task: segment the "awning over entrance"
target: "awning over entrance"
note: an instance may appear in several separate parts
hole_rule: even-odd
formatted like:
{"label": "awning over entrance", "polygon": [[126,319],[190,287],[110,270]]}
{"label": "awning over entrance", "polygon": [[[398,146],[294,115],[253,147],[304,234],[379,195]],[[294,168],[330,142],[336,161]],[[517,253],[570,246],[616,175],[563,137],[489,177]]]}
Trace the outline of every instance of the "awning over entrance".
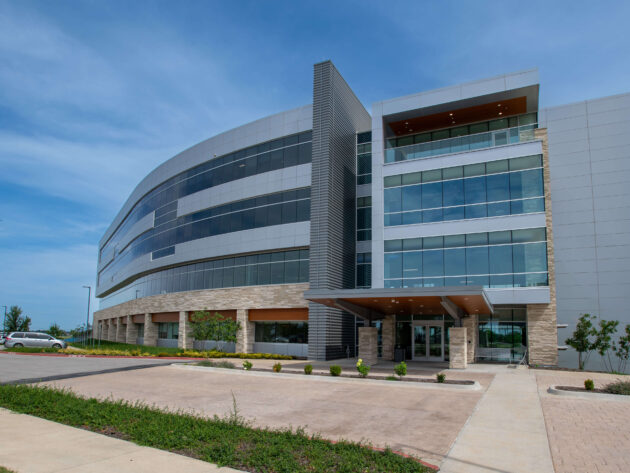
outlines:
{"label": "awning over entrance", "polygon": [[330,290],[320,289],[309,290],[304,293],[304,298],[310,301],[346,311],[352,314],[367,320],[375,320],[382,319],[388,315],[404,314],[425,315],[447,314],[457,321],[472,314],[493,314],[493,308],[482,286],[453,286],[449,287],[404,288],[392,289],[387,288]]}

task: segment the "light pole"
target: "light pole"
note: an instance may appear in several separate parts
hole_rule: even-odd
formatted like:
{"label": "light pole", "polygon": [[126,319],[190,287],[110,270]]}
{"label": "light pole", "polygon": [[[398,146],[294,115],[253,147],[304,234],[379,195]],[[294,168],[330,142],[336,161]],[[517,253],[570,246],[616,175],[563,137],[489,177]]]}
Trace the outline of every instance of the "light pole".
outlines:
{"label": "light pole", "polygon": [[91,286],[88,286],[84,285],[83,288],[87,288],[88,289],[88,293],[87,314],[86,322],[85,337],[85,345],[87,345],[87,336],[89,324],[90,307],[91,291]]}

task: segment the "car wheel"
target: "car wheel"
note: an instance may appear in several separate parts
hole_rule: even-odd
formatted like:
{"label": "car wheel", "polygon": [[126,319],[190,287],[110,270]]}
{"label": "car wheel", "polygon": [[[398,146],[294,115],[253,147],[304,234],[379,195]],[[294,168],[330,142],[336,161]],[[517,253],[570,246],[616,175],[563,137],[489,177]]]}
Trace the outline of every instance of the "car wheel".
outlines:
{"label": "car wheel", "polygon": [[18,348],[23,347],[23,344],[19,343],[15,343],[13,346],[14,348]]}
{"label": "car wheel", "polygon": [[60,344],[56,343],[52,345],[52,348],[60,349],[63,347]]}

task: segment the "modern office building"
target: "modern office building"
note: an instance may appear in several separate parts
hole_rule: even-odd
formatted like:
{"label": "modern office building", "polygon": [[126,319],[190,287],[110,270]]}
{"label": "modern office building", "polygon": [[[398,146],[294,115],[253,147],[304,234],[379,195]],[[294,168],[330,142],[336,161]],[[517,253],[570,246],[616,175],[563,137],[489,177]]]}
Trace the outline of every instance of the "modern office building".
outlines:
{"label": "modern office building", "polygon": [[360,355],[373,364],[377,357],[449,362],[455,367],[479,360],[512,361],[526,357],[532,364],[557,365],[574,363],[573,354],[560,350],[580,314],[587,312],[630,323],[625,307],[630,303],[630,94],[539,110],[539,79],[535,69],[374,103],[370,115],[330,61],[314,65],[313,103],[256,121],[205,140],[162,164],[139,183],[100,241],[97,291],[101,309],[93,314],[98,337],[129,343],[186,347],[212,345],[191,338],[190,315],[197,310],[216,312],[241,322],[236,351],[281,353],[321,360]]}

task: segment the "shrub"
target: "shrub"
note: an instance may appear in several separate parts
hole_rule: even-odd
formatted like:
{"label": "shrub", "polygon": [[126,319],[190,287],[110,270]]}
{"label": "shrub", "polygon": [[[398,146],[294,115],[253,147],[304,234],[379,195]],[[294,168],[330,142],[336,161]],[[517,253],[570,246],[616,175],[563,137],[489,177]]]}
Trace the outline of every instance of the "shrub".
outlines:
{"label": "shrub", "polygon": [[331,376],[340,376],[342,370],[341,366],[337,365],[331,365],[329,368],[329,369]]}
{"label": "shrub", "polygon": [[437,383],[444,383],[446,378],[446,374],[442,373],[438,373],[436,376],[436,379]]}
{"label": "shrub", "polygon": [[213,367],[220,368],[235,369],[236,367],[234,364],[228,361],[219,361],[205,360],[197,363],[198,366]]}
{"label": "shrub", "polygon": [[174,355],[171,353],[161,352],[157,354],[157,357],[171,357]]}
{"label": "shrub", "polygon": [[609,393],[614,394],[626,395],[630,395],[630,381],[625,381],[619,380],[609,384],[604,387],[604,390]]}
{"label": "shrub", "polygon": [[359,359],[356,365],[358,373],[359,373],[360,377],[365,378],[367,377],[371,368],[369,365],[367,365],[363,364],[363,360]]}
{"label": "shrub", "polygon": [[396,365],[395,364],[394,371],[396,375],[397,375],[401,378],[407,374],[407,367],[406,363],[403,361]]}
{"label": "shrub", "polygon": [[594,389],[594,381],[591,379],[586,379],[584,382],[584,386],[586,390],[591,391]]}
{"label": "shrub", "polygon": [[242,365],[244,370],[251,370],[251,369],[253,366],[254,365],[250,362],[246,360],[244,360]]}
{"label": "shrub", "polygon": [[385,379],[388,381],[399,381],[399,378],[397,378],[394,376],[387,376]]}
{"label": "shrub", "polygon": [[278,362],[274,364],[272,368],[274,373],[275,372],[277,373],[281,372],[282,366],[280,362]]}
{"label": "shrub", "polygon": [[313,366],[310,364],[308,364],[304,366],[304,373],[307,375],[311,375],[313,370]]}

